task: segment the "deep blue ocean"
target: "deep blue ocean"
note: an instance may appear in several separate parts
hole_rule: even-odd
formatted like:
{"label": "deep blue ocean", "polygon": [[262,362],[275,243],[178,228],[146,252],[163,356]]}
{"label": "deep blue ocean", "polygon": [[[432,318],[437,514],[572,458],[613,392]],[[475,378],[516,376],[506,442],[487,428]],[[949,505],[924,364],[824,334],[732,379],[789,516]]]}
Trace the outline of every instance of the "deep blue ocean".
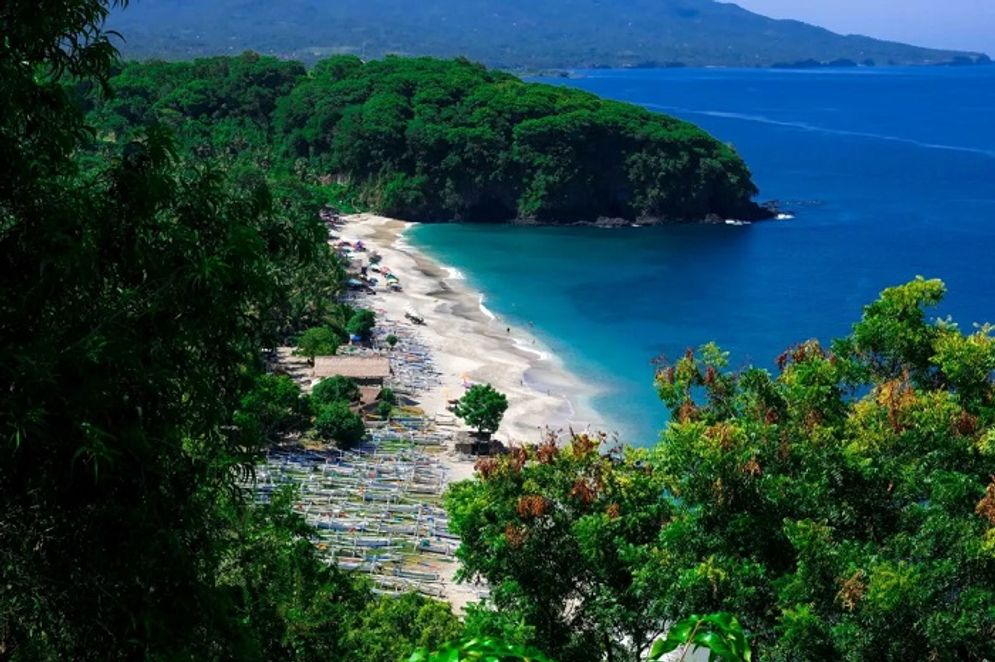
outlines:
{"label": "deep blue ocean", "polygon": [[995,321],[995,66],[971,68],[869,69],[794,71],[700,69],[585,71],[570,80],[549,80],[681,117],[734,145],[750,166],[762,200],[780,200],[796,219],[741,226],[722,225],[608,230],[589,228],[537,228],[447,224],[420,226],[411,236],[414,243],[462,272],[486,294],[487,306],[498,315],[522,325],[534,324],[534,332],[562,356],[569,368],[606,389],[594,405],[634,445],[653,444],[668,415],[652,389],[653,356],[679,356],[687,347],[713,340],[730,352],[733,367],[751,364],[772,368],[775,357],[789,345],[812,337],[827,341],[846,332],[881,289],[922,275],[944,279],[950,295],[936,315],[951,315],[967,330],[974,322]]}

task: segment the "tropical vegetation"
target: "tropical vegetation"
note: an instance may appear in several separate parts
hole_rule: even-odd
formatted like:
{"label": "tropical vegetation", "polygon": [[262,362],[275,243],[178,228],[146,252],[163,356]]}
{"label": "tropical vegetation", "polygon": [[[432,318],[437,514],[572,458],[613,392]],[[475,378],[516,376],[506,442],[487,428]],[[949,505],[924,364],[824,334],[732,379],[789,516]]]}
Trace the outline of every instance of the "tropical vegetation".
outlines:
{"label": "tropical vegetation", "polygon": [[327,326],[315,326],[307,329],[297,337],[296,342],[295,353],[308,359],[312,364],[317,356],[330,356],[335,354],[341,342],[341,336],[334,329]]}
{"label": "tropical vegetation", "polygon": [[498,220],[581,221],[609,217],[699,220],[709,216],[760,218],[766,213],[750,201],[757,192],[746,166],[733,150],[686,122],[576,90],[522,82],[517,78],[467,61],[392,57],[365,63],[356,57],[338,56],[319,62],[276,108],[273,127],[288,157],[304,159],[320,171],[348,176],[370,207],[388,214],[418,220]]}
{"label": "tropical vegetation", "polygon": [[[254,505],[243,490],[266,442],[309,423],[309,403],[288,378],[264,374],[266,350],[330,315],[341,269],[329,251],[316,212],[322,201],[280,173],[252,166],[250,157],[199,157],[162,124],[128,125],[94,139],[79,96],[106,94],[115,52],[101,29],[108,3],[77,0],[52,5],[16,0],[0,6],[0,248],[4,277],[0,284],[0,379],[4,393],[0,404],[0,658],[17,660],[96,659],[377,659],[383,635],[399,651],[441,645],[461,627],[447,606],[414,597],[397,606],[375,596],[366,585],[321,562],[310,539],[310,530],[289,507],[294,495],[279,492],[266,504]],[[412,623],[397,616],[398,609],[416,611]]]}
{"label": "tropical vegetation", "polygon": [[343,446],[352,446],[361,441],[365,434],[365,426],[361,416],[352,410],[348,403],[343,401],[336,401],[319,406],[315,419],[315,430],[320,437],[327,441],[334,441]]}
{"label": "tropical vegetation", "polygon": [[689,123],[572,89],[530,83],[464,60],[390,57],[365,63],[354,56],[335,56],[317,63],[311,71],[296,63],[248,53],[172,64],[158,61],[126,63],[108,82],[115,93],[109,100],[90,92],[85,99],[99,133],[95,150],[126,137],[143,125],[156,124],[171,128],[182,151],[221,163],[247,178],[257,163],[283,175],[279,190],[332,202],[342,199],[345,185],[351,198],[367,208],[403,218],[418,220],[496,220],[529,219],[547,222],[593,221],[601,217],[668,220],[700,220],[708,216],[762,218],[768,214],[750,200],[757,192],[747,168],[735,151]]}
{"label": "tropical vegetation", "polygon": [[312,389],[311,400],[318,405],[325,405],[337,402],[353,403],[360,400],[360,392],[358,386],[354,380],[340,375],[334,375],[318,382]]}
{"label": "tropical vegetation", "polygon": [[495,389],[489,384],[473,384],[457,402],[452,411],[466,423],[481,432],[494,433],[499,427],[502,419],[508,407],[507,397]]}
{"label": "tropical vegetation", "polygon": [[[571,103],[590,103],[589,113],[614,112],[594,100],[525,86],[466,63],[328,61],[315,72],[251,55],[183,65],[129,65],[121,73],[103,26],[108,2],[69,0],[56,5],[10,0],[0,10],[0,263],[0,387],[0,658],[13,660],[168,659],[324,660],[477,659],[635,660],[701,645],[723,660],[988,660],[995,656],[995,338],[988,324],[968,331],[926,315],[946,294],[941,282],[921,279],[885,290],[848,335],[827,346],[805,341],[778,357],[775,369],[729,370],[727,354],[710,344],[660,368],[655,385],[673,417],[655,448],[621,447],[598,435],[575,435],[566,446],[550,442],[480,461],[475,480],[455,484],[445,498],[452,528],[461,536],[459,576],[488,581],[492,597],[456,618],[449,606],[420,596],[378,597],[366,583],[321,561],[289,489],[256,503],[248,491],[257,463],[272,442],[311,430],[347,445],[363,434],[351,386],[334,378],[307,397],[289,377],[267,373],[275,348],[300,337],[318,339],[306,355],[335,350],[357,312],[336,302],[345,275],[316,212],[339,190],[316,175],[360,140],[390,170],[352,175],[365,183],[364,196],[423,168],[450,167],[441,160],[404,165],[411,124],[377,142],[369,131],[403,105],[396,97],[429,98],[450,73],[483,95],[508,86],[497,109],[546,98],[553,108],[522,132],[578,118]],[[282,114],[306,83],[318,108],[327,82],[342,95],[355,83],[355,103],[328,99],[330,146],[286,162]],[[551,192],[570,177],[553,142],[525,160],[550,169],[527,197],[548,211],[560,204]],[[480,385],[457,408],[479,430],[496,430],[507,404],[503,395]],[[441,96],[414,104],[426,112],[469,107]],[[689,167],[675,146],[676,170]]]}
{"label": "tropical vegetation", "polygon": [[986,660],[995,656],[995,382],[995,338],[988,324],[966,333],[948,319],[929,320],[925,311],[941,302],[945,289],[941,282],[920,279],[886,291],[867,308],[851,334],[825,347],[814,341],[803,342],[778,357],[775,374],[761,368],[729,371],[727,354],[710,344],[661,369],[656,384],[673,417],[655,449],[620,449],[588,436],[578,436],[564,449],[552,444],[515,449],[505,458],[480,461],[479,480],[453,485],[446,500],[454,528],[461,535],[461,576],[485,578],[492,587],[492,614],[513,613],[531,628],[523,640],[558,659],[580,659],[583,651],[595,658],[638,659],[670,625],[689,613],[729,612],[737,615],[762,660]]}

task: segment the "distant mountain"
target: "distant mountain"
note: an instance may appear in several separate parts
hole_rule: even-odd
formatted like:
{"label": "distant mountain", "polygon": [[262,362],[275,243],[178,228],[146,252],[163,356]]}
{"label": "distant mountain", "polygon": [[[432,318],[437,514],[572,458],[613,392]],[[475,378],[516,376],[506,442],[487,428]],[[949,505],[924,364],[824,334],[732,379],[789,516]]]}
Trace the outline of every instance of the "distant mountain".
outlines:
{"label": "distant mountain", "polygon": [[213,54],[231,54],[247,49],[310,61],[332,53],[351,53],[370,58],[389,53],[465,57],[499,67],[518,69],[663,66],[813,66],[858,64],[891,65],[969,64],[990,62],[984,54],[930,49],[858,36],[844,36],[799,21],[770,19],[733,4],[703,0],[134,0],[128,9],[114,13],[109,24],[126,35],[123,51],[127,56],[174,59]]}

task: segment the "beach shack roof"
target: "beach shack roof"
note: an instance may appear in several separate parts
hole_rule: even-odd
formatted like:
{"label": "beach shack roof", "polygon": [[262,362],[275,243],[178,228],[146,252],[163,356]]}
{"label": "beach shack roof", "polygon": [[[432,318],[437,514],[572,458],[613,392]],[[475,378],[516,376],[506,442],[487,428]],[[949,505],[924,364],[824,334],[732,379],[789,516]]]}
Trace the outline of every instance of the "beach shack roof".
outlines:
{"label": "beach shack roof", "polygon": [[372,356],[325,356],[315,358],[314,367],[314,377],[323,378],[337,375],[360,380],[382,380],[387,378],[392,374],[388,357]]}
{"label": "beach shack roof", "polygon": [[362,406],[369,406],[377,401],[382,391],[382,388],[378,386],[359,386],[360,398],[360,402]]}

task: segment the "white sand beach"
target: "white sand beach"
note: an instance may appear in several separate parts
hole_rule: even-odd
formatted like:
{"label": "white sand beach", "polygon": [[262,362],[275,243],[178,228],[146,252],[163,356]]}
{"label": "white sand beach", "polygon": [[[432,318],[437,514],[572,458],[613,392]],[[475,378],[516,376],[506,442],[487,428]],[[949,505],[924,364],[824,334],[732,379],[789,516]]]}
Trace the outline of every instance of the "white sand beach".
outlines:
{"label": "white sand beach", "polygon": [[345,225],[337,232],[342,240],[360,241],[383,257],[381,263],[400,279],[402,291],[394,292],[381,285],[368,301],[375,311],[396,323],[406,323],[405,314],[410,312],[425,320],[425,324],[415,327],[419,336],[431,350],[434,362],[441,375],[442,384],[421,397],[421,407],[430,415],[445,413],[448,401],[462,396],[466,383],[489,383],[508,397],[509,408],[495,437],[503,441],[533,443],[541,440],[544,428],[580,431],[601,422],[588,403],[596,391],[579,377],[570,373],[554,353],[533,335],[496,317],[482,305],[482,293],[473,289],[456,270],[444,266],[406,242],[403,234],[411,223],[369,214],[345,216]]}
{"label": "white sand beach", "polygon": [[[471,383],[488,383],[508,397],[509,407],[495,437],[506,444],[537,443],[551,430],[560,435],[602,427],[589,402],[596,391],[567,370],[556,355],[535,336],[498,318],[482,305],[483,297],[454,269],[446,267],[409,244],[403,234],[413,224],[367,213],[343,217],[335,227],[333,243],[347,242],[354,247],[360,241],[366,250],[353,253],[353,267],[368,266],[368,276],[376,280],[373,293],[360,294],[360,303],[376,312],[380,332],[416,337],[430,357],[433,373],[429,387],[414,394],[418,406],[428,419],[461,427],[447,408],[451,401],[459,398]],[[458,613],[469,602],[480,599],[482,587],[456,583],[457,563],[421,558],[419,570],[439,573],[438,589]],[[474,462],[448,447],[433,455],[444,468],[447,483],[472,478]],[[391,282],[400,283],[400,290],[389,286],[384,272],[392,273]],[[368,260],[375,253],[380,255],[374,272]],[[423,319],[424,324],[415,324],[407,314]]]}

